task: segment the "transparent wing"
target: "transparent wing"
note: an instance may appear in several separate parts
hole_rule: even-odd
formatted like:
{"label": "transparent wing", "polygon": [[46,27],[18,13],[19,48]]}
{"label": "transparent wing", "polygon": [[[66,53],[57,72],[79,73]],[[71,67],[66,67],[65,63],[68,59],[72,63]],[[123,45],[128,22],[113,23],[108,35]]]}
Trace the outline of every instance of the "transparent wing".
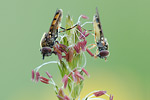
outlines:
{"label": "transparent wing", "polygon": [[104,38],[104,34],[103,33],[101,24],[99,15],[98,10],[96,7],[96,14],[93,18],[93,25],[95,34],[95,38],[99,41],[102,41]]}
{"label": "transparent wing", "polygon": [[58,36],[58,29],[60,26],[59,27],[62,17],[62,10],[60,9],[58,10],[57,10],[55,14],[52,22],[49,30],[49,35],[51,35],[52,37],[55,36],[53,37]]}

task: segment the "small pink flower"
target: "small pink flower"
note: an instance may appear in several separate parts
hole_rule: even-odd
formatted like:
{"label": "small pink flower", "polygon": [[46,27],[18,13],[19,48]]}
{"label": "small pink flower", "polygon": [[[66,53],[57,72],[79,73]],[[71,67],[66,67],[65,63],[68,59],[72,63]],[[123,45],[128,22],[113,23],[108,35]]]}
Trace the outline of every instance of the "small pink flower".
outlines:
{"label": "small pink flower", "polygon": [[69,97],[65,95],[64,98],[64,100],[70,100],[70,98]]}
{"label": "small pink flower", "polygon": [[59,44],[60,47],[65,50],[67,47],[67,46],[63,44]]}
{"label": "small pink flower", "polygon": [[83,43],[84,45],[85,46],[86,46],[87,42],[88,41],[84,39]]}
{"label": "small pink flower", "polygon": [[84,41],[80,42],[82,50],[83,51],[85,51],[85,47],[86,47],[87,40],[84,39]]}
{"label": "small pink flower", "polygon": [[50,84],[49,83],[50,80],[44,77],[40,76],[40,81],[46,84]]}
{"label": "small pink flower", "polygon": [[77,47],[80,51],[81,43],[82,42],[78,42],[77,45]]}
{"label": "small pink flower", "polygon": [[65,74],[62,80],[62,81],[64,84],[64,88],[66,88],[68,81],[68,76],[66,75]]}
{"label": "small pink flower", "polygon": [[74,82],[77,82],[77,80],[74,74],[72,74],[72,79],[73,77]]}
{"label": "small pink flower", "polygon": [[84,77],[77,71],[75,71],[75,75],[81,79],[84,80]]}
{"label": "small pink flower", "polygon": [[66,59],[68,62],[72,62],[73,58],[73,52],[74,54],[73,48],[69,48],[69,50],[66,55]]}
{"label": "small pink flower", "polygon": [[77,53],[80,53],[80,49],[76,46],[78,45],[75,45],[74,48]]}
{"label": "small pink flower", "polygon": [[52,74],[51,76],[50,74],[47,70],[46,74],[47,74],[49,78],[52,78]]}
{"label": "small pink flower", "polygon": [[94,55],[87,47],[86,50],[91,56],[95,56]]}
{"label": "small pink flower", "polygon": [[107,91],[99,91],[94,93],[93,94],[97,97],[104,95],[106,92]]}
{"label": "small pink flower", "polygon": [[62,80],[63,83],[66,81],[67,75],[64,75],[63,79]]}
{"label": "small pink flower", "polygon": [[38,82],[39,80],[40,75],[39,72],[36,72],[36,76],[35,81]]}
{"label": "small pink flower", "polygon": [[91,33],[88,33],[84,36],[86,37]]}
{"label": "small pink flower", "polygon": [[85,39],[85,35],[86,31],[82,32],[84,33],[80,33],[80,37],[78,38],[83,39],[81,38]]}
{"label": "small pink flower", "polygon": [[89,77],[90,77],[89,73],[83,68],[82,67],[82,71]]}
{"label": "small pink flower", "polygon": [[77,27],[80,32],[82,33],[82,30],[80,25],[77,26]]}
{"label": "small pink flower", "polygon": [[62,54],[62,52],[60,50],[58,45],[57,44],[54,48],[54,49],[57,53]]}
{"label": "small pink flower", "polygon": [[80,16],[84,19],[89,19],[87,16],[83,15]]}
{"label": "small pink flower", "polygon": [[32,79],[30,80],[34,81],[34,78],[35,74],[33,69],[32,72]]}
{"label": "small pink flower", "polygon": [[67,46],[63,45],[64,44],[59,44],[59,45],[58,49],[62,52],[66,52],[67,50]]}
{"label": "small pink flower", "polygon": [[109,100],[113,100],[113,94],[111,97],[111,94]]}

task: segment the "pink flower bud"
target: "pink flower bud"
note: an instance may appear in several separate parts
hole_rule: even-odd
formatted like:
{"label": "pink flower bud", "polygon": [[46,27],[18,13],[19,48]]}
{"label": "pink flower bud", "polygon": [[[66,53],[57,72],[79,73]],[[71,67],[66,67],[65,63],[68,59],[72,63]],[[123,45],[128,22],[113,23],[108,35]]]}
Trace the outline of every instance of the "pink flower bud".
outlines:
{"label": "pink flower bud", "polygon": [[67,79],[64,83],[64,88],[66,88],[68,83],[68,76]]}
{"label": "pink flower bud", "polygon": [[97,97],[104,95],[106,92],[107,91],[99,91],[94,93],[93,94]]}
{"label": "pink flower bud", "polygon": [[77,27],[80,32],[82,32],[81,26],[79,24]]}
{"label": "pink flower bud", "polygon": [[77,80],[74,74],[72,74],[72,79],[73,77],[74,82],[77,82]]}
{"label": "pink flower bud", "polygon": [[85,30],[82,34],[85,36],[86,31]]}
{"label": "pink flower bud", "polygon": [[89,78],[90,76],[87,71],[83,68],[82,69],[82,70]]}
{"label": "pink flower bud", "polygon": [[81,43],[82,42],[78,42],[77,45],[77,47],[80,51]]}
{"label": "pink flower bud", "polygon": [[32,71],[32,79],[30,80],[34,81],[34,75],[35,77],[34,73],[35,74],[33,69]]}
{"label": "pink flower bud", "polygon": [[77,46],[76,44],[74,47],[74,48],[77,53],[80,53],[80,51],[78,47]]}
{"label": "pink flower bud", "polygon": [[83,35],[81,35],[80,34],[79,39],[82,39],[83,37]]}
{"label": "pink flower bud", "polygon": [[66,88],[68,81],[68,76],[66,75],[65,74],[62,80],[62,81],[64,84],[64,88]]}
{"label": "pink flower bud", "polygon": [[40,75],[39,72],[36,72],[36,76],[35,81],[38,82],[39,80]]}
{"label": "pink flower bud", "polygon": [[60,51],[58,45],[56,45],[52,47],[54,47],[54,51],[58,54],[56,55],[61,54],[62,55],[61,49]]}
{"label": "pink flower bud", "polygon": [[47,70],[46,74],[47,74],[49,78],[52,78],[52,74],[51,76]]}
{"label": "pink flower bud", "polygon": [[87,16],[83,15],[80,16],[84,19],[89,19]]}
{"label": "pink flower bud", "polygon": [[64,75],[63,79],[62,80],[63,84],[64,83],[67,77],[67,75]]}
{"label": "pink flower bud", "polygon": [[67,46],[63,45],[64,44],[59,44],[59,45],[58,49],[62,52],[66,52],[67,50]]}
{"label": "pink flower bud", "polygon": [[95,56],[94,55],[87,47],[86,50],[91,56]]}
{"label": "pink flower bud", "polygon": [[86,31],[82,32],[84,33],[80,33],[80,37],[78,38],[83,39],[81,38],[85,39],[85,35]]}
{"label": "pink flower bud", "polygon": [[91,33],[88,33],[84,36],[86,37]]}
{"label": "pink flower bud", "polygon": [[75,73],[76,76],[83,80],[84,80],[84,78],[77,70]]}
{"label": "pink flower bud", "polygon": [[68,48],[67,47],[66,45],[60,44],[59,45],[60,47],[64,49]]}
{"label": "pink flower bud", "polygon": [[85,51],[85,49],[87,41],[85,39],[84,41],[80,42],[82,50],[83,51]]}
{"label": "pink flower bud", "polygon": [[73,54],[74,52],[72,48],[69,48],[69,50],[67,54],[66,55],[66,59],[68,62],[72,62],[73,58]]}
{"label": "pink flower bud", "polygon": [[88,41],[84,39],[83,43],[84,45],[85,46],[86,46],[87,42]]}
{"label": "pink flower bud", "polygon": [[64,100],[70,100],[70,98],[69,97],[65,95],[64,98]]}
{"label": "pink flower bud", "polygon": [[40,76],[40,81],[46,84],[49,84],[49,79],[48,79],[44,77]]}

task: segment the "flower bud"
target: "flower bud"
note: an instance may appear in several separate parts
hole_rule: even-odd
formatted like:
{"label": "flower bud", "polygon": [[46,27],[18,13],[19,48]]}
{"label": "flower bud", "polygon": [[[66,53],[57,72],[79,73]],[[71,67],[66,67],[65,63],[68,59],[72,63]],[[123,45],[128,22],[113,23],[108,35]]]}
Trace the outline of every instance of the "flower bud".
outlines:
{"label": "flower bud", "polygon": [[106,92],[107,91],[100,91],[92,93],[97,97],[104,95]]}

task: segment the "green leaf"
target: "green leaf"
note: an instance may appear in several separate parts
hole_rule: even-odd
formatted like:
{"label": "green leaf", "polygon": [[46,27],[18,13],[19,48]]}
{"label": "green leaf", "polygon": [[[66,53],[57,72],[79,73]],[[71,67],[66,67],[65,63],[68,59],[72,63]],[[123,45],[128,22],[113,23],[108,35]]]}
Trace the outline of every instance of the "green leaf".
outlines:
{"label": "green leaf", "polygon": [[68,68],[67,70],[66,64],[62,61],[60,61],[60,63],[62,71],[62,76],[63,78],[65,74],[68,75],[69,73]]}
{"label": "green leaf", "polygon": [[59,90],[58,86],[55,86],[56,90],[55,92],[57,95]]}
{"label": "green leaf", "polygon": [[[67,39],[68,37],[69,45],[70,45],[74,43],[74,31],[73,33],[74,30],[72,28],[71,30],[67,30],[66,33],[68,35]],[[66,29],[74,27],[73,26],[73,21],[70,16],[69,14],[67,17],[66,15]]]}
{"label": "green leaf", "polygon": [[68,83],[68,88],[69,92],[71,92],[72,86],[72,82],[69,78]]}
{"label": "green leaf", "polygon": [[75,85],[72,92],[71,96],[74,98],[77,98],[78,97],[78,93],[80,90],[79,89],[79,85]]}
{"label": "green leaf", "polygon": [[82,55],[84,54],[75,54],[73,58],[73,61],[72,62],[68,62],[69,67],[72,69],[76,68],[78,64],[79,67],[82,63]]}
{"label": "green leaf", "polygon": [[63,44],[67,46],[69,46],[68,40],[67,37],[63,37]]}
{"label": "green leaf", "polygon": [[[66,15],[66,29],[71,28],[73,25],[73,21],[70,16],[69,14],[67,17]],[[66,33],[69,35],[70,35],[70,31],[69,29]]]}

